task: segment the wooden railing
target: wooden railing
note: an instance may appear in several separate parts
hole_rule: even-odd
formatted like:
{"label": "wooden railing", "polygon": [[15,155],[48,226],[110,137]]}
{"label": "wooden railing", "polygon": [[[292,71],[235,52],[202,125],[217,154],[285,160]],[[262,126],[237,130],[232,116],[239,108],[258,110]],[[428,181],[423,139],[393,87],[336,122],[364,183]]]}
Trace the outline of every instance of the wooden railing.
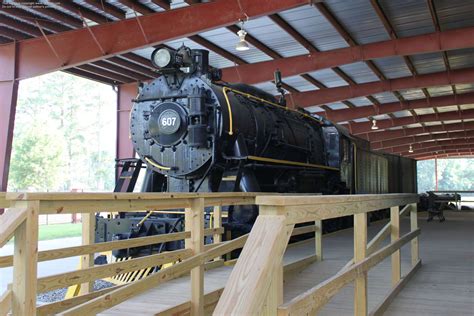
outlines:
{"label": "wooden railing", "polygon": [[[5,293],[0,293],[0,316],[6,315],[11,309],[13,315],[47,315],[61,313],[65,315],[93,315],[169,280],[190,272],[192,289],[190,310],[193,315],[202,315],[204,302],[203,276],[206,265],[217,263],[215,259],[244,246],[247,235],[222,243],[220,237],[223,232],[221,207],[229,205],[242,205],[255,204],[255,193],[170,194],[148,193],[0,193],[0,207],[8,208],[0,218],[0,248],[14,235],[14,255],[0,257],[0,268],[13,266],[13,283]],[[94,244],[95,212],[127,212],[143,210],[165,210],[185,208],[185,231],[177,233]],[[82,245],[38,252],[38,215],[43,214],[65,214],[82,213],[83,224]],[[149,245],[185,239],[185,248],[177,250],[94,267],[94,254],[105,251]],[[95,280],[159,266],[176,261],[180,262],[133,282],[94,292],[92,287]],[[80,270],[37,278],[37,262],[66,258],[75,256],[82,256],[82,266]],[[67,300],[51,303],[37,307],[36,300],[37,293],[58,289],[81,283],[81,295]],[[214,216],[213,227],[204,228],[204,207],[214,207]],[[214,244],[204,245],[204,236],[214,235]]]}
{"label": "wooden railing", "polygon": [[[393,298],[421,265],[418,253],[418,236],[420,232],[417,226],[417,207],[418,196],[414,194],[388,194],[384,195],[320,196],[260,196],[255,200],[260,207],[260,213],[214,311],[214,315],[315,315],[341,288],[354,281],[354,315],[367,315],[367,271],[387,257],[391,256],[392,271],[391,276],[391,291],[379,305],[372,311],[371,315],[379,315],[385,310]],[[282,259],[295,224],[340,217],[354,215],[354,258],[334,276],[306,291],[283,305],[283,278]],[[367,244],[367,212],[390,208],[390,222]],[[411,256],[412,268],[405,277],[401,279],[401,267],[400,248],[411,240]],[[411,231],[400,238],[400,214],[409,210],[411,219]],[[391,244],[379,249],[381,241],[390,234]],[[406,206],[399,212],[399,205]]]}

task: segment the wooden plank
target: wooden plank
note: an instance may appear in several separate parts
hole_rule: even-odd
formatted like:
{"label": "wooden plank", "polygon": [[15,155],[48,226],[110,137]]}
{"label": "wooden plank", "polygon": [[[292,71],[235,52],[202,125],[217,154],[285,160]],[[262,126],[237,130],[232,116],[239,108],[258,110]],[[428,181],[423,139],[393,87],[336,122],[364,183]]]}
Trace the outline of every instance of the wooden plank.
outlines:
{"label": "wooden plank", "polygon": [[[181,232],[177,233],[163,234],[154,236],[134,238],[125,240],[118,240],[107,242],[82,246],[78,246],[66,248],[60,248],[51,250],[41,251],[38,254],[38,261],[40,262],[70,257],[79,256],[89,253],[96,253],[119,249],[132,248],[147,245],[159,244],[160,243],[185,239],[191,237],[191,232]],[[4,256],[0,258],[0,268],[12,266],[13,262],[13,256]],[[225,229],[221,228],[212,228],[204,230],[206,236],[223,233]]]}
{"label": "wooden plank", "polygon": [[0,248],[4,246],[11,238],[15,232],[16,229],[20,224],[24,222],[27,216],[27,212],[26,208],[12,208],[6,210],[0,217]]}
{"label": "wooden plank", "polygon": [[77,316],[96,314],[157,286],[182,275],[188,272],[193,268],[198,266],[218,256],[242,247],[247,241],[248,235],[245,235],[225,243],[205,252],[186,259],[181,262],[139,280],[126,285],[118,289],[65,311],[60,315]]}
{"label": "wooden plank", "polygon": [[117,289],[124,285],[119,285],[109,288],[108,288],[87,294],[55,302],[39,306],[37,309],[37,316],[55,315],[73,307],[105,294]]}
{"label": "wooden plank", "polygon": [[[380,245],[390,234],[391,223],[389,222],[368,242],[367,247],[367,255],[370,255],[380,248]],[[400,216],[403,216],[407,211],[411,209],[409,204],[404,207],[400,212]],[[347,263],[340,271],[342,271],[346,269],[354,263],[354,259],[350,259]]]}
{"label": "wooden plank", "polygon": [[[379,194],[372,198],[366,196],[365,199],[356,199],[351,196],[329,197],[319,196],[308,198],[307,202],[311,201],[314,204],[305,204],[291,205],[279,207],[264,205],[260,205],[260,214],[265,215],[281,215],[286,217],[288,224],[292,224],[339,217],[360,213],[364,213],[387,208],[397,205],[408,204],[419,198],[415,195],[398,195],[386,194],[384,199],[379,198]],[[306,197],[299,197],[304,201]],[[341,199],[340,197],[349,197],[346,199]],[[316,199],[322,199],[320,202]]]}
{"label": "wooden plank", "polygon": [[0,296],[0,316],[7,316],[9,313],[11,309],[12,301],[12,291],[10,290],[8,290]]}
{"label": "wooden plank", "polygon": [[[390,216],[391,230],[391,242],[396,241],[400,236],[400,224],[399,207],[397,206],[395,207],[391,207],[390,211],[391,217]],[[392,268],[392,285],[395,286],[400,281],[401,273],[401,254],[400,249],[392,254],[391,260]]]}
{"label": "wooden plank", "polygon": [[[82,225],[82,245],[89,245],[95,243],[95,214],[89,213],[84,213],[81,215]],[[81,258],[81,269],[90,268],[94,266],[94,253],[84,254]],[[81,295],[87,294],[93,292],[94,281],[81,284],[80,291]]]}
{"label": "wooden plank", "polygon": [[233,198],[238,199],[242,197],[254,197],[258,195],[258,193],[246,192],[223,192],[201,193],[148,193],[144,192],[136,193],[112,193],[80,192],[55,192],[51,193],[45,192],[38,193],[34,192],[6,192],[6,200],[21,200],[25,201],[30,200],[37,200],[44,201],[49,200],[62,201],[99,200],[160,200],[200,198]]}
{"label": "wooden plank", "polygon": [[323,254],[322,237],[322,233],[323,229],[322,222],[321,220],[317,220],[316,222],[315,220],[315,252],[317,259],[317,261],[322,261],[323,259]]}
{"label": "wooden plank", "polygon": [[401,203],[398,205],[403,205],[418,202],[419,198],[417,194],[405,193],[397,193],[393,194],[368,194],[346,195],[332,195],[328,196],[304,194],[306,195],[287,194],[269,195],[258,195],[256,198],[256,204],[260,205],[275,206],[298,206],[320,204],[326,204],[324,205],[343,203],[349,202],[354,203],[374,201],[398,199],[407,200],[407,203]]}
{"label": "wooden plank", "polygon": [[[172,307],[164,311],[155,314],[155,316],[167,316],[186,315],[191,313],[191,301],[187,301],[177,306]],[[204,311],[206,315],[206,311],[211,312],[208,314],[211,314],[223,292],[223,288],[221,288],[204,295]]]}
{"label": "wooden plank", "polygon": [[40,206],[40,202],[28,202],[26,210],[26,219],[19,225],[15,231],[14,250],[13,279],[13,292],[12,309],[13,315],[36,315],[36,309],[37,262],[38,244],[38,222]]}
{"label": "wooden plank", "polygon": [[316,228],[314,225],[306,225],[308,226],[296,227],[294,228],[292,233],[291,236],[295,236],[309,233],[314,232]]}
{"label": "wooden plank", "polygon": [[305,257],[300,260],[290,263],[284,266],[284,272],[287,273],[294,271],[298,271],[303,269],[307,266],[319,260],[316,259],[318,259],[316,255],[311,255],[306,257]]}
{"label": "wooden plank", "polygon": [[167,263],[191,257],[193,252],[188,249],[179,250],[132,259],[84,269],[45,277],[39,278],[37,282],[38,286],[38,293],[61,288],[72,285],[96,280],[102,278],[134,271],[145,268],[158,266]]}
{"label": "wooden plank", "polygon": [[[201,254],[204,250],[204,198],[200,198],[192,201],[191,208],[186,209],[185,226],[187,230],[191,231],[191,238],[185,240],[186,246],[185,244],[186,249],[191,249],[194,255]],[[204,311],[204,269],[203,265],[199,265],[191,270],[191,315],[194,316],[203,315]]]}
{"label": "wooden plank", "polygon": [[[217,229],[222,227],[222,207],[220,206],[214,206],[213,213],[213,220],[214,218],[213,224],[214,228],[216,228]],[[213,235],[213,243],[218,243],[222,241],[222,233],[217,233]],[[222,258],[218,257],[214,260],[219,260]]]}
{"label": "wooden plank", "polygon": [[355,264],[348,269],[337,274],[323,282],[294,298],[290,301],[284,304],[279,307],[279,315],[313,315],[323,307],[332,297],[338,293],[340,289],[354,280],[358,276],[367,271],[390,255],[405,244],[420,234],[420,230],[418,229],[407,234],[393,243],[377,251],[373,254],[362,261]]}
{"label": "wooden plank", "polygon": [[[416,238],[411,241],[411,258],[412,266],[414,266],[418,264],[419,258],[419,240],[420,239]],[[416,203],[411,205],[410,218],[410,223],[411,229],[412,231],[417,229],[418,227],[418,220],[417,207]]]}
{"label": "wooden plank", "polygon": [[10,206],[10,201],[6,200],[6,193],[4,192],[0,192],[0,209],[7,208],[11,207]]}
{"label": "wooden plank", "polygon": [[372,316],[382,316],[397,295],[409,281],[421,266],[421,260],[419,260],[402,279],[396,284],[390,292],[374,309],[369,315]]}
{"label": "wooden plank", "polygon": [[[367,213],[354,214],[354,260],[355,264],[361,262],[366,259],[367,253]],[[354,315],[359,316],[366,316],[368,311],[367,282],[367,272],[364,272],[355,278],[354,289]]]}
{"label": "wooden plank", "polygon": [[250,315],[258,313],[261,309],[269,289],[272,275],[278,265],[280,265],[293,228],[292,225],[287,226],[285,223],[285,218],[281,216],[273,216],[259,215],[253,227],[248,239],[234,268],[229,278],[222,296],[218,303],[215,310],[215,314],[220,315],[228,315],[233,314]]}

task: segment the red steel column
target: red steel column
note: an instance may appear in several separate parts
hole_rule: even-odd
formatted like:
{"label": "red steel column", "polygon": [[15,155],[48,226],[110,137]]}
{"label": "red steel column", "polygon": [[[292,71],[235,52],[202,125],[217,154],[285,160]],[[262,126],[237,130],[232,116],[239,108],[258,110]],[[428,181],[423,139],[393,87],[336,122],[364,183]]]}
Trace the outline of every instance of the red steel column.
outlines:
{"label": "red steel column", "polygon": [[132,143],[130,137],[129,129],[130,125],[130,113],[132,106],[132,99],[136,98],[138,91],[138,83],[131,83],[129,84],[118,85],[117,110],[117,130],[116,157],[117,159],[124,158],[133,158],[135,154]]}
{"label": "red steel column", "polygon": [[[17,69],[18,69],[17,60],[17,45],[1,45],[0,48],[0,191],[6,191],[7,187],[10,163],[13,135],[17,100],[18,90]],[[0,209],[0,214],[4,212]]]}

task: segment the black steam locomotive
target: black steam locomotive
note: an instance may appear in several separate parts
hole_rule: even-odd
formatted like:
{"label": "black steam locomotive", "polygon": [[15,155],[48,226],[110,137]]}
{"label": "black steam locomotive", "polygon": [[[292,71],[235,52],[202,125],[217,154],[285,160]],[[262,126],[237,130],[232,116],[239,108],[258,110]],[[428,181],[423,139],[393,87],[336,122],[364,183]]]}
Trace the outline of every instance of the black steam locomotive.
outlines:
{"label": "black steam locomotive", "polygon": [[[383,155],[370,152],[368,143],[350,136],[344,129],[322,118],[301,110],[294,110],[287,107],[279,73],[275,74],[275,83],[282,96],[277,97],[246,84],[230,84],[221,81],[220,71],[209,66],[208,51],[191,49],[184,46],[175,51],[165,48],[155,50],[152,56],[152,63],[159,69],[160,77],[147,84],[142,85],[132,108],[130,123],[132,141],[139,158],[147,165],[142,191],[147,192],[223,192],[228,191],[337,194],[385,193],[390,191],[389,184],[390,169],[400,172],[397,168],[390,168],[389,162],[400,157],[387,158]],[[119,219],[103,219],[98,224],[103,240],[112,238],[130,238],[182,230],[182,215],[153,214],[142,222],[143,214],[123,214]],[[258,214],[257,207],[236,207],[228,208],[227,230],[239,235],[249,231]],[[337,229],[348,224],[334,219],[325,229]],[[415,187],[406,188],[400,183],[399,188],[392,188],[392,192],[414,191]],[[125,225],[120,225],[122,231],[117,231],[116,221],[125,221]],[[158,249],[176,248],[180,245],[172,244]]]}

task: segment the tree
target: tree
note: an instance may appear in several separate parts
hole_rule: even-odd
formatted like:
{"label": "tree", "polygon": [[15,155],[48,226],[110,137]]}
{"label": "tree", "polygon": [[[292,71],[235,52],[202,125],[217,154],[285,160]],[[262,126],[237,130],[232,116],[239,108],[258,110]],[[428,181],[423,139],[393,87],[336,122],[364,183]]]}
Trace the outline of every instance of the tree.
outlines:
{"label": "tree", "polygon": [[[14,134],[13,151],[24,155],[28,152],[28,160],[22,159],[22,155],[16,154],[12,157],[9,190],[24,190],[29,189],[59,191],[69,191],[73,189],[81,189],[87,191],[111,191],[114,186],[116,94],[109,86],[60,72],[21,81],[19,95],[16,124]],[[25,183],[19,175],[20,171],[32,174],[38,179],[33,188],[31,186],[32,181]],[[54,147],[54,166],[42,167],[50,161],[51,155],[44,149]]]}
{"label": "tree", "polygon": [[12,164],[10,170],[10,181],[12,190],[43,191],[57,187],[59,179],[60,167],[59,160],[63,151],[63,146],[58,135],[48,128],[34,126],[24,133],[21,133],[15,141],[16,143],[12,155]]}

